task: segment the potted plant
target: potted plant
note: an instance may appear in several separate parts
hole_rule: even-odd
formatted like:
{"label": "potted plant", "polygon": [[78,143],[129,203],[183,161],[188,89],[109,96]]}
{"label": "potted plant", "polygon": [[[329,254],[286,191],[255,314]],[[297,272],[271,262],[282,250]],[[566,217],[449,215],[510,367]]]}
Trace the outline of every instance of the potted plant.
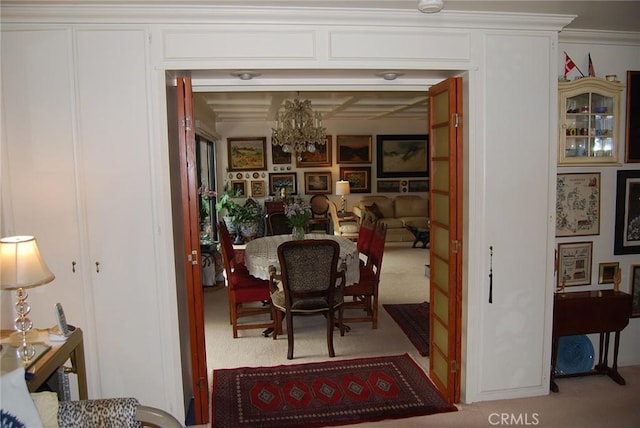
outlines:
{"label": "potted plant", "polygon": [[215,205],[216,211],[219,213],[224,210],[226,211],[226,215],[222,217],[224,222],[228,229],[230,234],[235,234],[236,230],[235,223],[233,219],[240,206],[236,203],[233,199],[239,196],[237,192],[231,189],[226,188],[217,201]]}
{"label": "potted plant", "polygon": [[248,199],[246,203],[242,206],[238,206],[234,213],[233,222],[237,230],[246,240],[257,236],[260,228],[260,223],[264,215],[263,211],[259,204],[254,199]]}

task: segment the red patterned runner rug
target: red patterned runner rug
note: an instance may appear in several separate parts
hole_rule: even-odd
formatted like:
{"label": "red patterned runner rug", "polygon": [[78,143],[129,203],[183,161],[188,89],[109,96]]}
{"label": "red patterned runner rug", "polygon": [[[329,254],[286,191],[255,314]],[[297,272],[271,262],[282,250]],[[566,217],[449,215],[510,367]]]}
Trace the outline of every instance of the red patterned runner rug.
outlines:
{"label": "red patterned runner rug", "polygon": [[408,354],[395,356],[377,357],[315,363],[252,368],[222,369],[213,371],[213,427],[313,427],[342,425],[389,419],[396,419],[454,411],[455,407],[447,403],[428,378],[422,369]]}

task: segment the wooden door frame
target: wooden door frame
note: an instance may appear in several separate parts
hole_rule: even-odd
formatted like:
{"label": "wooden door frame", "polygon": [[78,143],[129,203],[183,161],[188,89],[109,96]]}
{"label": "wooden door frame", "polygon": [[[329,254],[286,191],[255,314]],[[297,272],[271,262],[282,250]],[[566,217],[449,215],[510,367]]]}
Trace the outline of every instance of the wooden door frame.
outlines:
{"label": "wooden door frame", "polygon": [[205,424],[209,422],[209,390],[206,357],[206,346],[204,328],[204,311],[199,226],[198,186],[197,173],[192,90],[191,79],[186,77],[177,77],[178,140],[179,148],[180,187],[183,218],[182,223],[184,242],[185,281],[189,319],[189,329],[193,400],[193,424]]}

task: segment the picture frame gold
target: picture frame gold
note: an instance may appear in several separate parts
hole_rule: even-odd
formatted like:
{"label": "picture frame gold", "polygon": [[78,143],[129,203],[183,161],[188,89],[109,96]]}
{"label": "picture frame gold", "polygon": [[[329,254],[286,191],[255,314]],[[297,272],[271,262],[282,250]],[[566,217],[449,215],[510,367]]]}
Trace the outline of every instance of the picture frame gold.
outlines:
{"label": "picture frame gold", "polygon": [[227,141],[228,171],[246,171],[267,170],[266,144],[266,137],[229,137]]}
{"label": "picture frame gold", "polygon": [[231,183],[231,187],[237,196],[235,197],[242,198],[247,198],[246,180],[232,180]]}
{"label": "picture frame gold", "polygon": [[337,160],[337,164],[370,164],[372,161],[372,135],[338,135],[336,144]]}
{"label": "picture frame gold", "polygon": [[607,262],[603,263],[599,263],[599,267],[598,284],[610,284],[614,283],[614,277],[616,272],[619,268],[619,262]]}
{"label": "picture frame gold", "polygon": [[251,183],[251,196],[254,197],[265,197],[266,192],[265,191],[265,182],[262,180],[252,180]]}
{"label": "picture frame gold", "polygon": [[326,135],[326,142],[324,145],[316,146],[316,151],[312,153],[307,151],[300,153],[296,158],[296,168],[323,167],[328,167],[332,166],[332,148],[333,140],[331,135]]}
{"label": "picture frame gold", "polygon": [[304,176],[305,194],[332,194],[332,174],[330,170],[328,171],[323,171],[305,172]]}

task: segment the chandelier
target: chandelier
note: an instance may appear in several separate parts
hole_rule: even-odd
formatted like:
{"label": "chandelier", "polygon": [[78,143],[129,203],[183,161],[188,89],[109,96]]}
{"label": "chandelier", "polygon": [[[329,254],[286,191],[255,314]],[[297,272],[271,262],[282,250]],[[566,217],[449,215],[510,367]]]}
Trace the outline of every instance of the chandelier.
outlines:
{"label": "chandelier", "polygon": [[296,152],[299,157],[302,152],[315,152],[317,145],[324,145],[326,142],[326,130],[322,125],[322,117],[320,113],[312,111],[311,100],[305,100],[301,101],[297,96],[293,101],[286,100],[284,106],[284,112],[280,112],[276,114],[276,127],[272,129],[272,144],[275,146],[281,146],[283,151],[287,153]]}

